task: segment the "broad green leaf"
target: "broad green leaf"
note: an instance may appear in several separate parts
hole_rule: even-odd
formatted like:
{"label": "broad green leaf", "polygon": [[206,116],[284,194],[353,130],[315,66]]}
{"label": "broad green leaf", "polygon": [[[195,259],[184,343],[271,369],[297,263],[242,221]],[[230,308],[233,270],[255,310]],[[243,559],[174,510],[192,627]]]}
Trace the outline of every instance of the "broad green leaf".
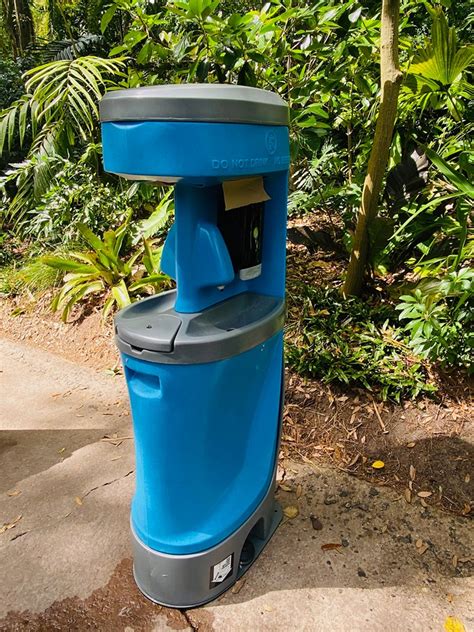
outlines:
{"label": "broad green leaf", "polygon": [[88,226],[83,223],[78,223],[77,228],[80,233],[89,244],[91,246],[95,249],[97,253],[102,251],[104,247],[103,242],[92,232]]}
{"label": "broad green leaf", "polygon": [[474,198],[474,185],[458,171],[456,170],[435,152],[432,149],[425,147],[424,150],[430,160],[447,179],[455,187],[460,191],[468,195],[469,197]]}
{"label": "broad green leaf", "polygon": [[104,33],[107,28],[108,25],[114,16],[118,8],[118,6],[114,4],[112,4],[112,5],[108,7],[104,14],[102,16],[100,26],[102,34]]}
{"label": "broad green leaf", "polygon": [[115,302],[115,298],[111,295],[106,301],[103,308],[102,313],[102,322],[105,322],[111,311],[113,307]]}
{"label": "broad green leaf", "polygon": [[410,73],[430,79],[446,87],[454,83],[461,73],[471,65],[474,59],[474,47],[468,46],[458,49],[456,31],[454,27],[449,27],[443,10],[439,7],[434,9],[431,36],[431,40],[415,57],[409,69]]}
{"label": "broad green leaf", "polygon": [[136,291],[136,290],[149,285],[156,285],[161,283],[168,279],[167,275],[161,274],[152,274],[142,278],[132,284],[128,288],[130,292]]}
{"label": "broad green leaf", "polygon": [[41,257],[41,261],[52,268],[64,271],[82,272],[86,273],[90,272],[90,267],[73,261],[72,260],[50,255]]}
{"label": "broad green leaf", "polygon": [[85,285],[77,291],[73,293],[63,310],[61,317],[64,322],[66,322],[69,316],[71,310],[74,305],[87,295],[94,293],[102,292],[104,289],[103,285],[100,281],[96,281]]}
{"label": "broad green leaf", "polygon": [[353,23],[357,22],[360,16],[362,11],[362,7],[359,7],[350,13],[348,17],[350,22]]}
{"label": "broad green leaf", "polygon": [[131,302],[129,294],[126,286],[123,280],[120,283],[112,287],[111,292],[117,303],[120,308],[126,307]]}

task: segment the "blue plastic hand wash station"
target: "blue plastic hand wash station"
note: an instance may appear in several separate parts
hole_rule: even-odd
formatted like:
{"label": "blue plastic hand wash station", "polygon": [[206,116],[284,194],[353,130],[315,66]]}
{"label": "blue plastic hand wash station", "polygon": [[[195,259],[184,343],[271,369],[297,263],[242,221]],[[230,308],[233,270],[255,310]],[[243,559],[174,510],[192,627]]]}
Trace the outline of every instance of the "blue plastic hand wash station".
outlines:
{"label": "blue plastic hand wash station", "polygon": [[136,452],[136,489],[131,512],[135,579],[142,592],[156,602],[175,607],[189,607],[208,602],[230,587],[253,562],[274,532],[282,516],[273,496],[283,397],[283,340],[287,190],[289,155],[287,106],[278,96],[267,91],[239,86],[194,84],[121,90],[107,94],[101,102],[104,169],[130,179],[170,183],[175,186],[175,222],[164,245],[161,269],[176,281],[177,289],[144,299],[118,312],[115,322],[117,343],[121,352],[132,410]]}

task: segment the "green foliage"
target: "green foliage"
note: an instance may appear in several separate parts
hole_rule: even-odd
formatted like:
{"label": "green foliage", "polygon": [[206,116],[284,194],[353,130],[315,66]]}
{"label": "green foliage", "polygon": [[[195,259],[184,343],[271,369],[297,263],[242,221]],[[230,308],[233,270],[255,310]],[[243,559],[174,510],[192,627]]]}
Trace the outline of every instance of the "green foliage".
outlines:
{"label": "green foliage", "polygon": [[396,313],[390,305],[382,304],[373,306],[365,301],[355,298],[344,300],[337,290],[301,286],[297,302],[301,315],[295,331],[290,330],[286,350],[286,354],[289,365],[300,374],[320,378],[325,381],[365,387],[385,399],[390,398],[398,401],[405,397],[416,397],[419,393],[432,393],[435,389],[428,379],[427,372],[422,360],[414,354],[408,345],[408,338],[401,333],[397,323]]}
{"label": "green foliage", "polygon": [[6,59],[0,56],[0,109],[3,109],[9,106],[12,102],[21,97],[24,90],[23,83],[21,77],[21,71],[18,65],[14,60]]}
{"label": "green foliage", "polygon": [[465,73],[474,61],[474,45],[459,46],[455,27],[450,27],[441,7],[432,8],[428,6],[432,19],[431,41],[425,42],[423,47],[415,56],[409,68],[409,76],[406,86],[416,95],[417,105],[423,111],[427,106],[435,109],[445,107],[456,121],[461,121],[464,104],[464,99],[472,98],[474,93],[466,78]]}
{"label": "green foliage", "polygon": [[[411,294],[402,295],[397,309],[401,311],[399,320],[406,321],[405,330],[410,334],[410,344],[418,355],[444,366],[462,366],[472,373],[474,366],[474,269],[465,266],[474,260],[474,238],[470,224],[474,194],[471,179],[464,174],[459,164],[455,166],[449,163],[431,149],[426,149],[427,154],[443,178],[444,186],[444,196],[436,197],[413,213],[398,230],[408,232],[411,220],[418,220],[422,213],[437,211],[442,204],[451,203],[450,211],[438,215],[431,225],[442,229],[442,233],[432,235],[429,241],[418,245],[421,255],[419,259],[411,262],[415,273],[420,280]],[[465,162],[468,171],[471,163]]]}
{"label": "green foliage", "polygon": [[401,302],[396,308],[400,313],[399,319],[405,322],[405,330],[410,334],[410,345],[418,356],[440,363],[445,366],[463,366],[471,373],[474,371],[474,269],[462,268],[458,271],[449,273],[440,278],[424,279],[411,294],[401,296]]}
{"label": "green foliage", "polygon": [[26,160],[22,163],[14,165],[0,184],[4,186],[12,180],[16,183],[16,191],[7,213],[18,222],[31,202],[35,201],[48,190],[53,174],[57,155],[67,157],[71,156],[75,147],[98,141],[98,102],[106,89],[116,85],[110,77],[117,79],[122,76],[123,61],[88,56],[75,59],[54,61],[35,68],[25,74],[26,94],[0,113],[0,154],[5,146],[11,149],[17,130],[19,135],[19,142],[21,147],[28,128],[31,132],[31,143]]}
{"label": "green foliage", "polygon": [[[380,91],[379,72],[380,2],[357,3],[341,0],[271,0],[267,4],[248,0],[160,0],[151,3],[140,0],[75,0],[69,3],[46,3],[51,42],[37,42],[19,61],[0,63],[0,135],[4,160],[12,162],[0,180],[0,216],[3,228],[52,251],[77,241],[86,223],[91,233],[110,235],[91,246],[99,251],[58,256],[70,274],[56,303],[66,317],[74,303],[93,294],[107,297],[107,309],[115,302],[132,300],[143,288],[129,289],[137,279],[155,274],[142,240],[165,233],[172,213],[172,195],[144,183],[128,184],[102,172],[97,104],[105,91],[120,87],[189,82],[227,82],[261,87],[278,92],[289,104],[292,165],[290,181],[290,213],[297,216],[316,212],[349,246],[372,140]],[[422,146],[431,164],[427,185],[420,192],[402,191],[402,203],[394,204],[387,192],[379,218],[370,228],[371,263],[378,274],[395,273],[391,279],[409,272],[414,282],[442,284],[470,266],[474,253],[471,232],[472,192],[472,125],[472,87],[469,83],[473,54],[469,41],[469,4],[464,0],[434,4],[401,0],[400,57],[405,77],[389,164],[391,168]],[[424,364],[413,354],[411,329],[402,330],[395,311],[354,301],[343,304],[337,293],[302,288],[302,326],[289,346],[289,360],[300,372],[322,376],[325,380],[365,385],[387,397],[411,396],[427,390]],[[428,301],[440,323],[438,329],[460,357],[429,351],[434,338],[415,349],[433,362],[437,356],[445,365],[467,364],[464,322],[454,307],[455,299],[439,290]],[[118,245],[123,229],[112,230],[134,209],[117,256],[110,253],[111,231]],[[138,246],[141,253],[130,268],[130,248]],[[3,263],[18,266],[12,248]],[[323,319],[310,310],[329,311]],[[87,272],[75,271],[69,266],[86,266]],[[17,66],[28,70],[21,81]]]}
{"label": "green foliage", "polygon": [[[372,243],[372,257],[382,272],[387,268],[395,269],[404,263],[416,267],[431,260],[444,261],[443,267],[457,265],[468,257],[465,246],[469,236],[469,218],[474,197],[474,188],[471,183],[472,167],[469,162],[470,152],[463,152],[457,156],[457,165],[452,159],[448,162],[430,148],[423,148],[432,165],[429,198],[424,191],[417,197],[400,208],[390,217],[380,217],[372,228],[376,231],[376,238]],[[383,235],[384,226],[387,226],[387,233]]]}
{"label": "green foliage", "polygon": [[0,267],[8,265],[14,262],[17,257],[18,259],[19,244],[16,239],[6,232],[0,231]]}
{"label": "green foliage", "polygon": [[63,286],[53,300],[52,307],[54,311],[61,310],[62,321],[67,321],[72,307],[92,294],[106,298],[103,310],[104,320],[116,304],[121,309],[144,293],[156,291],[168,278],[159,271],[159,253],[154,252],[151,243],[144,239],[143,246],[130,255],[124,257],[128,234],[128,220],[117,229],[106,231],[101,239],[97,236],[84,224],[79,224],[78,228],[83,238],[93,250],[89,252],[70,252],[67,258],[49,255],[42,258],[42,262],[53,269],[66,273]]}
{"label": "green foliage", "polygon": [[90,56],[49,62],[25,73],[25,87],[28,94],[1,113],[0,136],[0,153],[6,140],[10,146],[14,130],[18,126],[21,143],[25,135],[27,123],[30,122],[33,130],[33,144],[46,129],[53,133],[56,140],[62,132],[65,139],[72,147],[79,139],[90,140],[98,120],[98,103],[109,82],[106,75],[120,76],[123,65],[122,60],[111,60]]}
{"label": "green foliage", "polygon": [[27,238],[38,240],[51,247],[77,240],[79,236],[78,224],[85,223],[93,231],[106,230],[124,221],[131,209],[131,204],[137,200],[130,199],[128,188],[118,189],[114,181],[106,182],[98,177],[96,171],[84,162],[77,163],[57,157],[53,177],[47,190],[33,207],[23,214],[23,218],[18,225],[20,233]]}
{"label": "green foliage", "polygon": [[42,293],[56,285],[60,276],[59,272],[44,264],[41,257],[35,256],[22,262],[17,262],[0,268],[0,294],[4,294],[12,296],[21,294],[25,292],[33,293]]}

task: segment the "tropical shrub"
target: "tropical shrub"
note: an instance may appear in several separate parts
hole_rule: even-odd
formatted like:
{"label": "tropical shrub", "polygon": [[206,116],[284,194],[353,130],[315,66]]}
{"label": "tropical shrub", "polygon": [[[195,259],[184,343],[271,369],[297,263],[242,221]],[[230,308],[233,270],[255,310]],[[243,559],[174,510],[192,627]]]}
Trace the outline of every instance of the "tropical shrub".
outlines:
{"label": "tropical shrub", "polygon": [[94,233],[106,230],[123,222],[130,212],[129,186],[119,190],[114,181],[107,182],[99,178],[95,170],[83,162],[77,163],[58,157],[54,175],[48,189],[39,199],[34,208],[30,208],[18,224],[20,233],[26,238],[40,240],[42,244],[52,248],[77,240],[81,236],[77,226],[84,222]]}
{"label": "tropical shrub", "polygon": [[9,106],[12,102],[21,97],[23,93],[24,89],[23,83],[21,77],[21,71],[17,63],[11,59],[7,59],[0,55],[0,110]]}
{"label": "tropical shrub", "polygon": [[400,311],[399,319],[405,323],[404,327],[410,337],[410,345],[418,356],[440,363],[445,366],[463,366],[471,373],[474,371],[474,269],[462,268],[458,271],[452,272],[438,279],[426,279],[419,283],[413,293],[399,297],[401,302],[396,308]]}
{"label": "tropical shrub", "polygon": [[67,158],[82,156],[81,149],[99,140],[98,129],[98,102],[106,90],[115,87],[117,79],[123,77],[124,62],[120,59],[110,60],[91,56],[49,62],[24,73],[26,94],[0,113],[0,155],[4,147],[11,148],[18,131],[20,147],[25,139],[28,130],[31,134],[31,141],[26,158],[22,163],[13,165],[0,185],[4,187],[13,180],[16,189],[8,209],[8,215],[16,221],[48,190],[54,174],[54,167],[58,165],[57,155]]}
{"label": "tropical shrub", "polygon": [[421,359],[410,349],[408,337],[401,332],[397,320],[397,314],[389,304],[372,305],[358,298],[343,299],[336,289],[313,288],[308,286],[300,286],[297,304],[301,315],[298,322],[289,327],[287,339],[286,354],[289,366],[302,375],[320,378],[329,383],[336,383],[364,387],[385,399],[390,398],[398,401],[404,397],[415,397],[419,394],[433,392],[436,388],[429,381],[426,367]]}
{"label": "tropical shrub", "polygon": [[128,237],[128,220],[117,229],[106,231],[101,239],[97,236],[84,224],[79,224],[78,228],[83,238],[93,250],[89,252],[70,252],[66,258],[50,255],[42,257],[42,262],[54,269],[65,273],[63,286],[53,299],[52,307],[54,311],[60,310],[63,321],[67,320],[74,305],[91,295],[98,295],[105,298],[102,318],[106,318],[115,305],[122,308],[129,304],[139,296],[156,290],[162,286],[168,278],[159,271],[160,252],[154,252],[151,242],[145,239],[142,246],[131,254],[124,256]]}
{"label": "tropical shrub", "polygon": [[426,3],[426,7],[432,19],[431,39],[425,41],[420,49],[415,55],[408,69],[408,75],[405,85],[405,99],[414,100],[416,107],[415,111],[418,115],[428,108],[434,110],[447,110],[456,122],[462,121],[466,105],[473,94],[472,87],[469,83],[466,72],[473,62],[474,58],[474,46],[470,45],[459,46],[456,29],[449,26],[442,7],[438,6],[432,7]]}

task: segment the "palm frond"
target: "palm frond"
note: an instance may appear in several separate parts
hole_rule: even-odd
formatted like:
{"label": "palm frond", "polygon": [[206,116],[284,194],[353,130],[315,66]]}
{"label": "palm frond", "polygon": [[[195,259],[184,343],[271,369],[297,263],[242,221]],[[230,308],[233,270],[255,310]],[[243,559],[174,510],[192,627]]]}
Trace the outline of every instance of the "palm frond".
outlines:
{"label": "palm frond", "polygon": [[456,29],[449,26],[441,7],[433,10],[433,21],[431,35],[431,40],[422,50],[418,52],[409,68],[409,73],[426,80],[428,85],[431,79],[438,86],[448,87],[457,81],[461,74],[474,62],[474,46],[470,45],[463,46],[458,48]]}

